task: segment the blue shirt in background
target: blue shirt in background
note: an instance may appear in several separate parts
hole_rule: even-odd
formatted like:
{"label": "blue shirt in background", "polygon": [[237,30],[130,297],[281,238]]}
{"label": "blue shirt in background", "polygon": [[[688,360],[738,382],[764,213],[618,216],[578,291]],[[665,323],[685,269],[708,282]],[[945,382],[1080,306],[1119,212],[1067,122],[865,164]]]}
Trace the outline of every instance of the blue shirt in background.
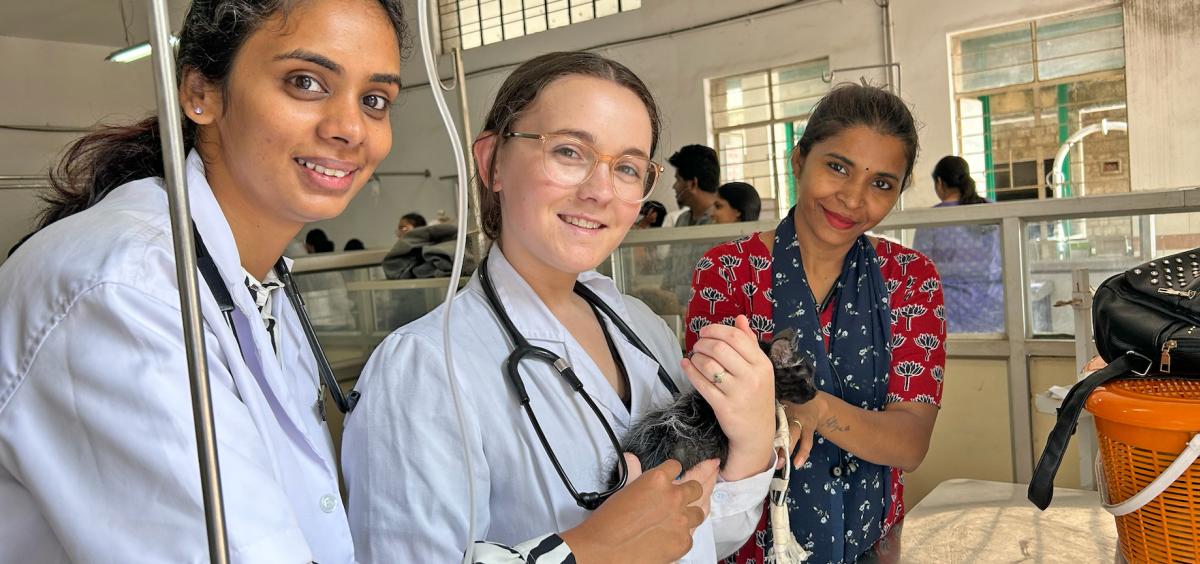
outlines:
{"label": "blue shirt in background", "polygon": [[[941,276],[949,333],[992,333],[1004,331],[1004,310],[999,227],[995,225],[966,225],[928,228],[917,228],[912,247],[927,255],[934,263]],[[936,207],[957,206],[957,201],[939,203]]]}

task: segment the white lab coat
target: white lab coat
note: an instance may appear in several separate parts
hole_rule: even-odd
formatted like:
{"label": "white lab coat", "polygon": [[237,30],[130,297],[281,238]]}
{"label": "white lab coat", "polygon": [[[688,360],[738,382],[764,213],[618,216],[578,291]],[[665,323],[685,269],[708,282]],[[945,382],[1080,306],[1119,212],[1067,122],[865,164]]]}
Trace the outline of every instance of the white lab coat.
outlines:
{"label": "white lab coat", "polygon": [[[147,178],[120,186],[93,208],[53,224],[34,237],[0,268],[0,525],[0,564],[78,562],[209,562],[167,201],[161,178]],[[231,231],[205,179],[202,162],[194,151],[186,160],[192,216],[236,305],[235,324],[251,365],[247,365],[208,288],[201,279],[201,299],[231,557],[238,563],[352,563],[353,546],[339,492],[331,440],[315,408],[319,377],[294,310],[281,293],[271,301],[279,323],[282,361],[276,359],[269,337],[248,291]]]}
{"label": "white lab coat", "polygon": [[[359,559],[364,562],[450,562],[461,554],[466,541],[468,514],[466,477],[460,449],[462,443],[443,364],[442,333],[445,305],[393,333],[375,350],[357,386],[363,397],[348,420],[343,439],[343,469],[349,493],[349,516]],[[510,544],[547,532],[560,532],[580,524],[588,514],[572,498],[555,471],[500,366],[512,349],[484,296],[477,276],[455,298],[452,323],[455,369],[464,397],[477,498],[476,537]],[[659,379],[656,361],[642,354],[610,323],[609,328],[630,376],[631,412],[586,353],[494,246],[487,263],[498,295],[517,329],[535,346],[544,347],[567,359],[619,438],[640,415],[673,399]],[[522,362],[521,370],[534,410],[559,460],[578,491],[599,491],[617,454],[594,413],[546,362]],[[718,483],[713,494],[710,518],[695,532],[694,546],[685,561],[709,564],[740,546],[757,524],[772,471],[739,481]],[[654,353],[682,391],[691,387],[680,369],[680,348],[664,322],[640,301],[620,294],[610,279],[590,271],[578,278],[616,311]]]}

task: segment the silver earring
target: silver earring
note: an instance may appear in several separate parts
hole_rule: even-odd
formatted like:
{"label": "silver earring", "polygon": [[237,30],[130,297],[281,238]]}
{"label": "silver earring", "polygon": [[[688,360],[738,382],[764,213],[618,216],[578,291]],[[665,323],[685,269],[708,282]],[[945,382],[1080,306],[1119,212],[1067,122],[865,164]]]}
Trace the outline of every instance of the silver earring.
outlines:
{"label": "silver earring", "polygon": [[194,110],[193,110],[195,114],[199,115],[203,113],[203,109],[202,108],[197,106],[198,107],[194,107]]}

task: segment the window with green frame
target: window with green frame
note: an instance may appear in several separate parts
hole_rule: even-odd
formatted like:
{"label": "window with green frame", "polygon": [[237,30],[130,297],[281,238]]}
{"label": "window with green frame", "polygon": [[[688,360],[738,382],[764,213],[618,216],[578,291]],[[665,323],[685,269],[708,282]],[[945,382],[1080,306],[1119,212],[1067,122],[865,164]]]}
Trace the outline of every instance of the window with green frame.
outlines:
{"label": "window with green frame", "polygon": [[789,152],[801,135],[814,105],[831,87],[822,77],[829,72],[828,58],[812,61],[709,80],[708,85],[710,100],[710,135],[720,160],[723,182],[741,181],[755,186],[763,200],[763,218],[778,217],[779,211],[788,209],[795,202],[795,181],[788,162]]}
{"label": "window with green frame", "polygon": [[1066,182],[1057,188],[1047,181],[1056,151],[1067,138],[1081,128],[1105,120],[1126,121],[1123,17],[1120,5],[1038,19],[1012,25],[952,37],[952,63],[958,154],[969,162],[978,187],[986,187],[986,196],[996,200],[1078,196],[1129,191],[1127,136],[1122,132],[1089,136],[1084,143],[1076,144],[1062,167]]}

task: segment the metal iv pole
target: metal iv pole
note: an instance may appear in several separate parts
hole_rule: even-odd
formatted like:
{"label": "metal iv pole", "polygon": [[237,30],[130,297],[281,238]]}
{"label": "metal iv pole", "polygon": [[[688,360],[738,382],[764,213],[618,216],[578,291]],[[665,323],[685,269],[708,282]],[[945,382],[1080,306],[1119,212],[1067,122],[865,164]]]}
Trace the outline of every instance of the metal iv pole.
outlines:
{"label": "metal iv pole", "polygon": [[154,75],[156,86],[160,134],[163,152],[164,178],[167,190],[183,325],[183,332],[188,364],[191,397],[197,444],[201,489],[206,521],[210,562],[214,564],[229,564],[229,554],[210,390],[198,289],[196,256],[184,165],[185,160],[181,113],[176,80],[174,52],[169,40],[170,33],[166,0],[147,0]]}

